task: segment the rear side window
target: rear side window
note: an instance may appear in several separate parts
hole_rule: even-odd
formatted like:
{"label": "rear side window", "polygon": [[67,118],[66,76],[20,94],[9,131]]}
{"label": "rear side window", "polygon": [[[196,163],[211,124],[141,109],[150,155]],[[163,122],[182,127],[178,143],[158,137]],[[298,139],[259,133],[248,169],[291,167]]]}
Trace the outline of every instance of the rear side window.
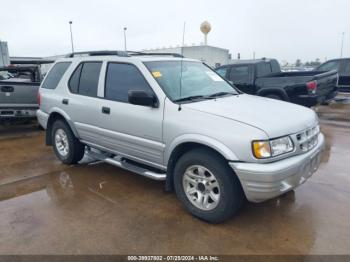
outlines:
{"label": "rear side window", "polygon": [[141,73],[134,65],[122,63],[109,63],[107,68],[105,88],[105,98],[110,100],[128,103],[128,92],[131,90],[144,91],[148,93],[153,93],[151,88]]}
{"label": "rear side window", "polygon": [[74,72],[69,82],[69,87],[71,92],[74,93],[86,96],[95,97],[97,96],[98,85],[102,62],[85,62],[80,64]]}
{"label": "rear side window", "polygon": [[83,64],[80,64],[76,70],[74,72],[70,79],[69,83],[69,87],[71,92],[76,94],[77,92],[78,94],[79,85],[81,70],[83,66]]}
{"label": "rear side window", "polygon": [[249,66],[247,65],[245,66],[239,66],[231,67],[229,78],[233,83],[248,83],[249,81]]}
{"label": "rear side window", "polygon": [[350,60],[346,60],[346,64],[345,68],[344,72],[345,70],[345,73],[350,74]]}
{"label": "rear side window", "polygon": [[47,89],[55,89],[66,71],[70,65],[72,63],[70,62],[59,62],[54,65],[45,79],[41,87]]}
{"label": "rear side window", "polygon": [[270,63],[264,62],[260,63],[258,63],[257,66],[257,76],[259,77],[267,75],[272,73],[271,67]]}

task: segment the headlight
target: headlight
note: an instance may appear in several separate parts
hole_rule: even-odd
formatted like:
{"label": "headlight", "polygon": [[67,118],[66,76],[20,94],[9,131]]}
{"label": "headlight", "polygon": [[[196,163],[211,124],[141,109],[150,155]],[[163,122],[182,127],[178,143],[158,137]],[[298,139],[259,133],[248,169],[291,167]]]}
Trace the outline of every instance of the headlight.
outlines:
{"label": "headlight", "polygon": [[273,157],[290,152],[294,150],[294,146],[292,141],[290,137],[286,136],[287,137],[283,137],[271,140],[265,141],[253,141],[253,153],[256,158],[261,159],[272,157]]}

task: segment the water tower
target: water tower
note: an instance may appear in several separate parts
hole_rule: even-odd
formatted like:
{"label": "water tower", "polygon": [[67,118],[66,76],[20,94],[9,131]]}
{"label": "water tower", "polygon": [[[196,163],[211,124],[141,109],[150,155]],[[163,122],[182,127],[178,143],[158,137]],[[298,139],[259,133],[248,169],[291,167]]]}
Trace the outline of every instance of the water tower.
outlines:
{"label": "water tower", "polygon": [[209,22],[205,21],[200,25],[200,29],[201,31],[204,35],[204,45],[207,45],[207,36],[208,34],[211,30],[211,26]]}

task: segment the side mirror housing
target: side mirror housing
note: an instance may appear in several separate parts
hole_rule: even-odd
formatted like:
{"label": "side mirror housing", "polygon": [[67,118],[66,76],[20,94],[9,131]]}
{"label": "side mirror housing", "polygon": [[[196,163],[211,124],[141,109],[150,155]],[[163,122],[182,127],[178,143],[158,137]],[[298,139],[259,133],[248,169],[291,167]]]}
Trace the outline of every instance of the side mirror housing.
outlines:
{"label": "side mirror housing", "polygon": [[154,95],[141,90],[130,90],[128,93],[128,99],[129,103],[136,105],[147,106],[155,107],[155,108],[159,106],[158,102],[155,96]]}

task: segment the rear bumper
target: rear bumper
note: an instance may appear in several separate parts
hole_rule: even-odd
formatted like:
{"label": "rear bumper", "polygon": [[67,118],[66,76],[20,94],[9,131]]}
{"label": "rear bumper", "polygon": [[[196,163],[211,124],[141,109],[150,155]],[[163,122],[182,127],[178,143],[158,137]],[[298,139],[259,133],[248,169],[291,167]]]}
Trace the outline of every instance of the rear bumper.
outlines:
{"label": "rear bumper", "polygon": [[306,181],[319,167],[325,143],[324,134],[320,134],[318,138],[318,142],[317,146],[308,152],[301,155],[294,156],[277,162],[265,164],[253,163],[241,163],[233,162],[229,163],[239,178],[246,196],[249,201],[254,202],[261,202],[278,196],[293,189]]}
{"label": "rear bumper", "polygon": [[299,95],[296,100],[297,103],[304,106],[310,107],[314,106],[318,104],[321,104],[325,102],[333,100],[337,95],[338,93],[338,91],[333,91],[325,95],[321,95],[323,96],[317,95]]}
{"label": "rear bumper", "polygon": [[39,109],[39,110],[36,111],[36,115],[39,123],[45,130],[47,128],[47,124],[49,116],[48,114],[44,112]]}
{"label": "rear bumper", "polygon": [[5,119],[35,119],[36,115],[37,108],[26,108],[14,107],[11,107],[7,108],[0,108],[0,119],[4,120]]}

